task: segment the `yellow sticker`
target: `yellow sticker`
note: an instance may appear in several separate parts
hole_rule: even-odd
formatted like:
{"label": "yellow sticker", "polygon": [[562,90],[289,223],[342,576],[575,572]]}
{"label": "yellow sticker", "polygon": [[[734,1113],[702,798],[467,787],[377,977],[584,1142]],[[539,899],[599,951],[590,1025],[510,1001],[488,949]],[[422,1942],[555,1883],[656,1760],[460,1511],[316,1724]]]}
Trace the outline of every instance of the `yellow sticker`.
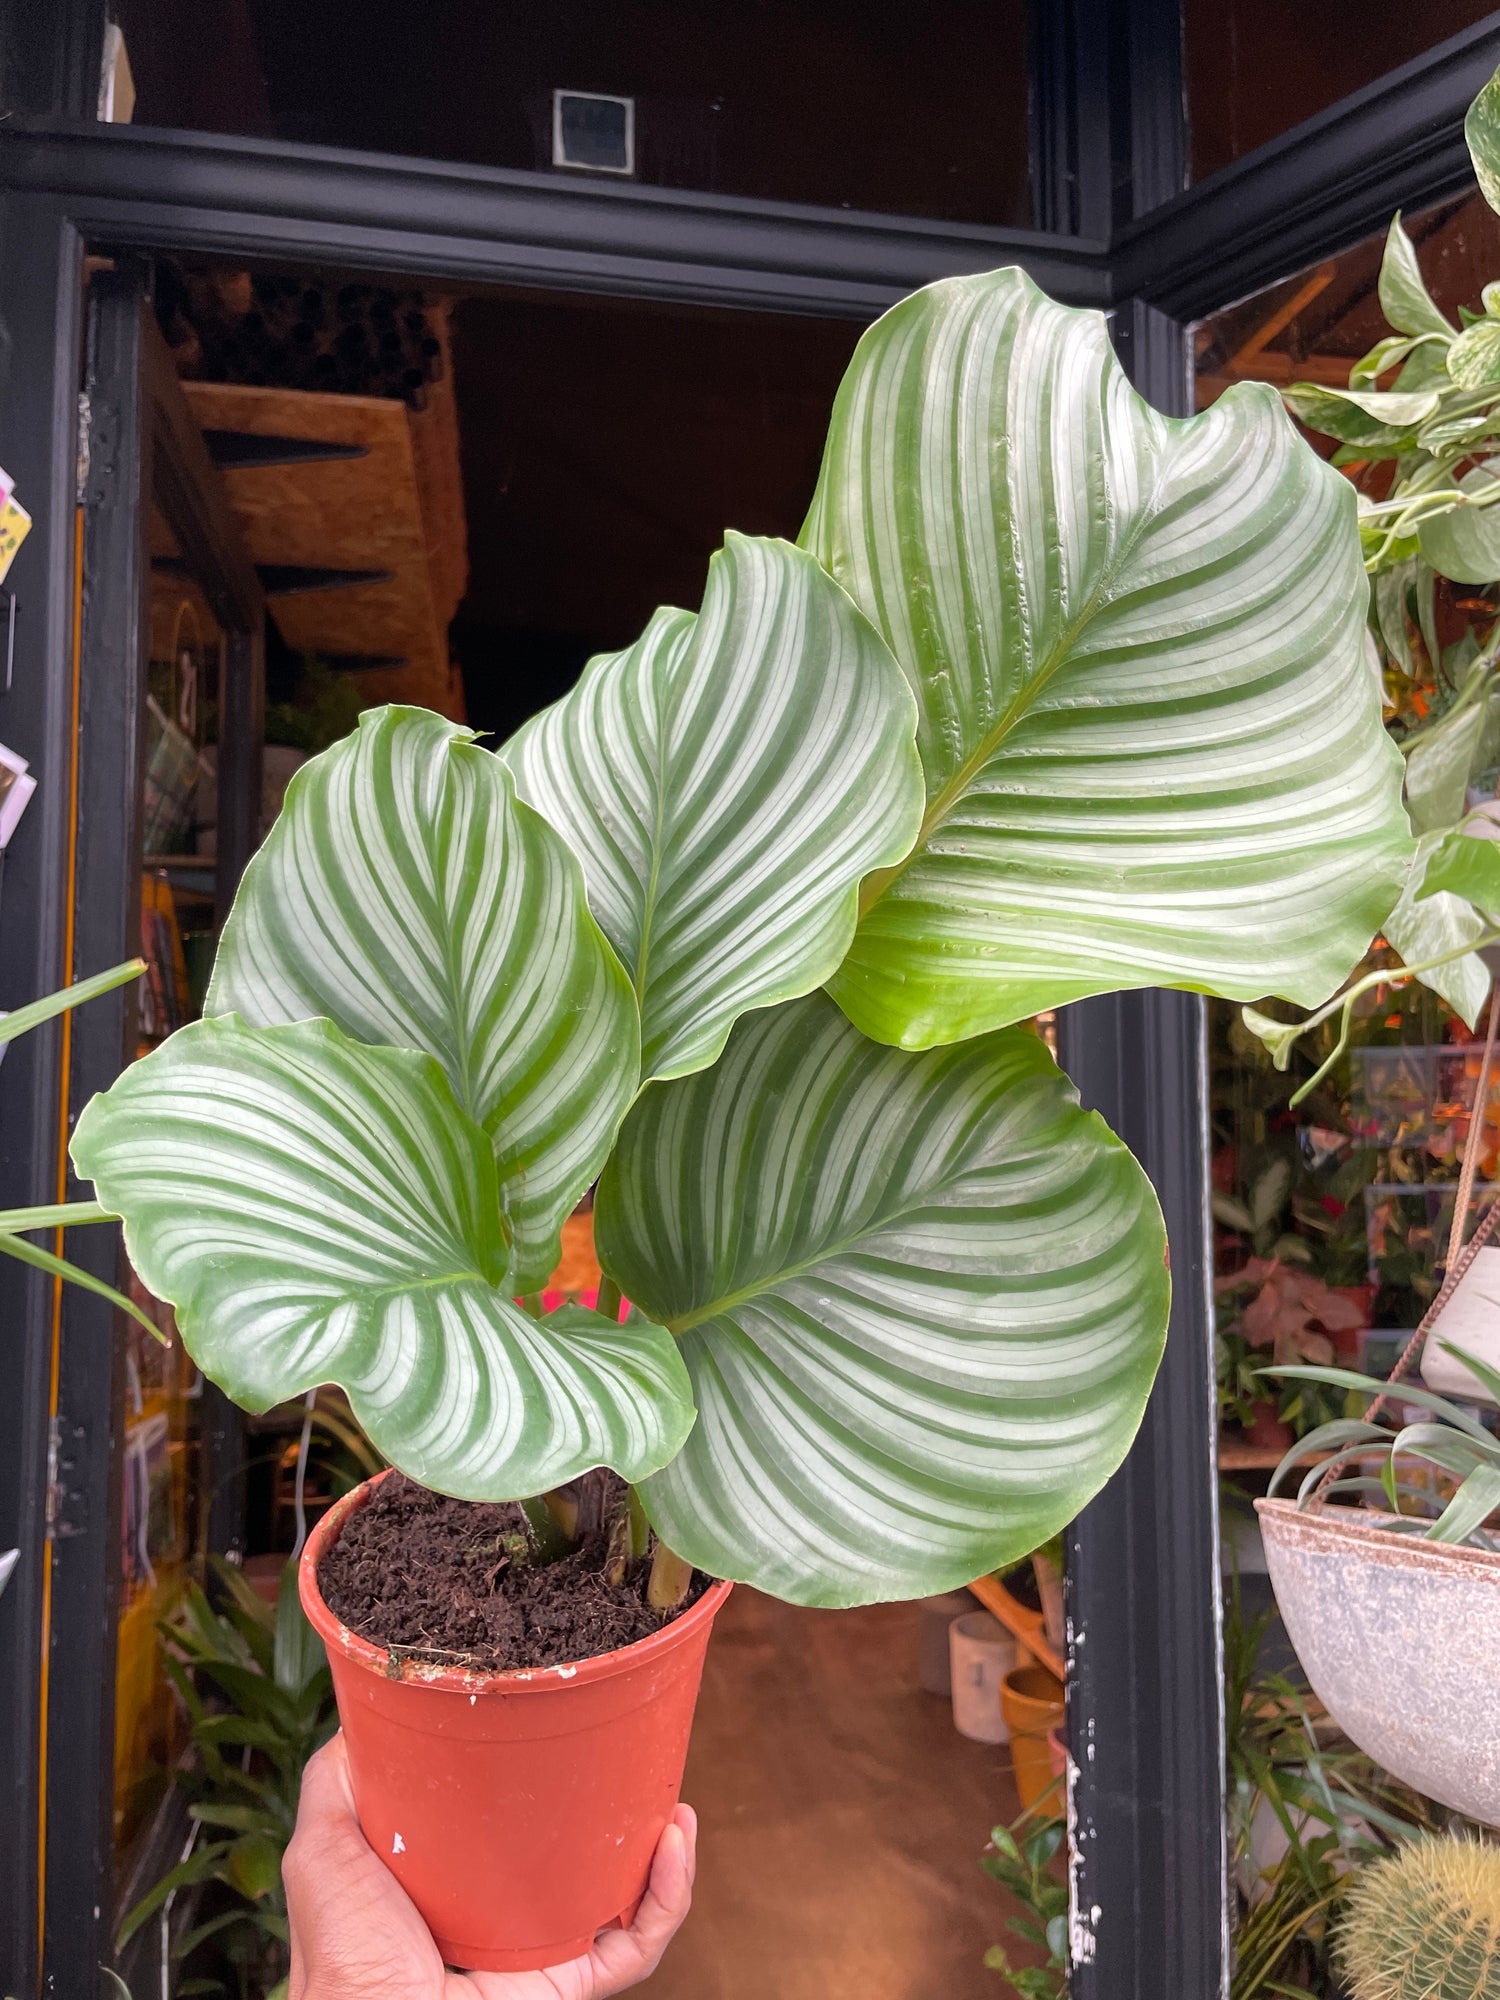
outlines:
{"label": "yellow sticker", "polygon": [[32,526],[30,515],[11,496],[0,511],[0,583],[3,583],[16,553]]}

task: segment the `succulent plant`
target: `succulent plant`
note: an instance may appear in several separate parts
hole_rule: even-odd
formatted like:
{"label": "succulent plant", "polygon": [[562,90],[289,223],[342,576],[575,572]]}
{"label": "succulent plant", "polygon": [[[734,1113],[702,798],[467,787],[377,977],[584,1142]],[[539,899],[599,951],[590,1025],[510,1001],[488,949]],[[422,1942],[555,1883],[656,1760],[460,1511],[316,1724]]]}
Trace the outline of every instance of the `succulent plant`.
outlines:
{"label": "succulent plant", "polygon": [[1500,2000],[1500,1849],[1471,1838],[1432,1838],[1418,1841],[1363,1871],[1348,1894],[1340,1942],[1342,1965],[1357,2000]]}

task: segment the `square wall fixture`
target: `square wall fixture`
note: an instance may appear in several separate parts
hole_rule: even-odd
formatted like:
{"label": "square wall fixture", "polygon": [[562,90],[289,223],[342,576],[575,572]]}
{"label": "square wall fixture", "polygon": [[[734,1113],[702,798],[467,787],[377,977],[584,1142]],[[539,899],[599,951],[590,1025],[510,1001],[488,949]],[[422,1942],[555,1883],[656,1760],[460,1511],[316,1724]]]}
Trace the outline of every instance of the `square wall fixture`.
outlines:
{"label": "square wall fixture", "polygon": [[553,166],[630,176],[635,172],[635,106],[633,98],[558,89],[553,92]]}

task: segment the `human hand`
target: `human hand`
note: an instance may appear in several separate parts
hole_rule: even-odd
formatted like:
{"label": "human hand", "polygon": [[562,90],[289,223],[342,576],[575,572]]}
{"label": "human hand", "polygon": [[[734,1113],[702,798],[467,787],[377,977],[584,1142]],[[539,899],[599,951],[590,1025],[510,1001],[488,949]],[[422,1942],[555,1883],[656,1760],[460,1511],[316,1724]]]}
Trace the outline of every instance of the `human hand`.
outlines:
{"label": "human hand", "polygon": [[356,1815],[344,1741],[339,1734],[309,1762],[304,1777],[296,1831],[284,1857],[283,1872],[289,1910],[292,1962],[288,2000],[608,2000],[643,1981],[654,1969],[689,1910],[695,1865],[696,1816],[690,1807],[679,1805],[656,1850],[648,1891],[630,1930],[601,1931],[589,1953],[557,1968],[525,1973],[448,1972],[416,1907],[364,1838]]}

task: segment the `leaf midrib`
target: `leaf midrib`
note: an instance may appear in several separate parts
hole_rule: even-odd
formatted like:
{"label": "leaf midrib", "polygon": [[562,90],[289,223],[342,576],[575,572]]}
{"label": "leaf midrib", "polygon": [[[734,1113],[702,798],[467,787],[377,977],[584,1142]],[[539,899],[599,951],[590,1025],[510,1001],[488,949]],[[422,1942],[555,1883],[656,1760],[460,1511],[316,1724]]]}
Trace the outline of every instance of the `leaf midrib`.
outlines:
{"label": "leaf midrib", "polygon": [[[637,1003],[644,1024],[646,984],[652,925],[659,888],[665,833],[667,782],[666,770],[669,693],[664,684],[664,676],[653,662],[652,677],[656,715],[653,820],[648,873],[642,902],[641,929],[637,959],[631,975]],[[693,619],[692,634],[697,635],[697,617]]]}
{"label": "leaf midrib", "polygon": [[[920,857],[930,837],[969,790],[978,772],[986,765],[1068,659],[1081,634],[1109,601],[1120,573],[1154,519],[1166,453],[1159,453],[1149,494],[1144,497],[1137,518],[1072,622],[1063,630],[1047,658],[1022,685],[1011,702],[962,765],[928,803],[915,843],[902,861],[868,875],[860,885],[858,912],[861,920],[897,879]],[[925,691],[925,675],[918,678]]]}

